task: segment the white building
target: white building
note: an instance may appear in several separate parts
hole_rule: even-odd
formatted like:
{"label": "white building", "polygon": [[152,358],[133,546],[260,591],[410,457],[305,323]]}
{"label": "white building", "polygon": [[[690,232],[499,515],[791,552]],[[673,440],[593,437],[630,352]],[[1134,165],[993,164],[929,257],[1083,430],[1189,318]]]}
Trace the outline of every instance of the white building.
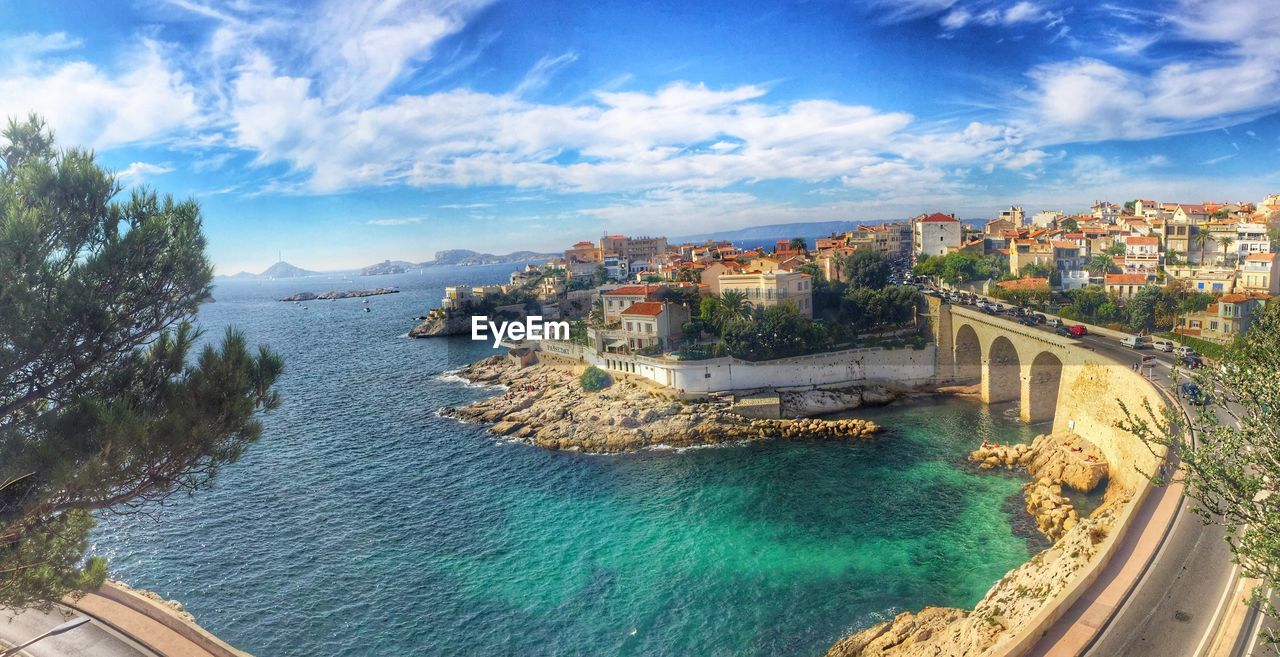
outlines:
{"label": "white building", "polygon": [[934,213],[930,215],[918,217],[912,220],[913,238],[913,251],[917,256],[926,255],[930,257],[944,255],[951,250],[959,248],[962,244],[963,236],[963,227],[953,214]]}
{"label": "white building", "polygon": [[1056,210],[1048,210],[1039,212],[1032,216],[1031,221],[1031,225],[1036,228],[1049,228],[1053,226],[1064,217],[1063,212]]}

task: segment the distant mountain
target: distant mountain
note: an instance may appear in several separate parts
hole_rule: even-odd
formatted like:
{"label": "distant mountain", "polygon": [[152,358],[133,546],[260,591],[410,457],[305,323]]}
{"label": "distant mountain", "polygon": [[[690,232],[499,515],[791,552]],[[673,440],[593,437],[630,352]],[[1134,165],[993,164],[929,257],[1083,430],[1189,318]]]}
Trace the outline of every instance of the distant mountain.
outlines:
{"label": "distant mountain", "polygon": [[274,279],[303,277],[307,276],[316,275],[318,272],[303,269],[282,261],[276,263],[258,275],[258,278],[270,278]]}
{"label": "distant mountain", "polygon": [[398,274],[421,268],[421,264],[398,260],[384,260],[383,262],[368,266],[361,269],[359,273],[363,276]]}
{"label": "distant mountain", "polygon": [[309,276],[319,273],[303,269],[295,266],[281,260],[259,274],[255,274],[244,271],[239,272],[233,275],[227,276],[224,278],[245,279],[270,279],[293,278]]}
{"label": "distant mountain", "polygon": [[734,230],[730,230],[674,237],[668,240],[673,243],[702,242],[710,239],[715,240],[741,241],[775,239],[794,237],[803,237],[808,238],[855,230],[858,225],[882,223],[878,220],[861,220],[851,221],[840,221],[804,222],[757,226]]}
{"label": "distant mountain", "polygon": [[436,252],[434,260],[421,263],[421,266],[456,265],[471,265],[544,260],[559,256],[559,253],[541,253],[529,251],[518,251],[503,255],[483,253],[465,249],[452,249]]}

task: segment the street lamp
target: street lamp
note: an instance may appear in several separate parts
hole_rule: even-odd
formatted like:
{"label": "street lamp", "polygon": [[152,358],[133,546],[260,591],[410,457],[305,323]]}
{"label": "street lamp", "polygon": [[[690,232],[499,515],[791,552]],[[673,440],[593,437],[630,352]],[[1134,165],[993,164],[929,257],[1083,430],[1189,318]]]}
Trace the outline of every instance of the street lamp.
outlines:
{"label": "street lamp", "polygon": [[63,623],[24,643],[15,646],[0,654],[0,657],[10,657],[29,646],[46,638],[64,633],[90,622],[90,618],[86,616],[82,616]]}

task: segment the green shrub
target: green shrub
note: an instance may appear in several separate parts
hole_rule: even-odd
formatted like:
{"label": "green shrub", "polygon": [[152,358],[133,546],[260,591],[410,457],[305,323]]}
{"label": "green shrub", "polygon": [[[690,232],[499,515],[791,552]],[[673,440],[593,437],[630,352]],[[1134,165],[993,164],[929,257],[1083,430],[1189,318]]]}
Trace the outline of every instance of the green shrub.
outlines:
{"label": "green shrub", "polygon": [[580,376],[580,383],[583,389],[589,392],[595,392],[610,386],[613,382],[609,374],[597,367],[593,366],[589,366]]}

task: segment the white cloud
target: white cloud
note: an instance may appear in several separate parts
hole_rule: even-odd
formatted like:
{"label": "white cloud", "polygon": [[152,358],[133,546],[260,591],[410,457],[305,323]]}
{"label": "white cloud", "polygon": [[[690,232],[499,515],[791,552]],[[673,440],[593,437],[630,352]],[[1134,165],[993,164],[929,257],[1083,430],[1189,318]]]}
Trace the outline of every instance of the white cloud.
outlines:
{"label": "white cloud", "polygon": [[42,114],[64,144],[90,146],[103,149],[122,144],[160,140],[181,129],[197,126],[201,118],[195,89],[180,71],[170,67],[163,46],[152,41],[142,41],[139,48],[124,59],[118,72],[112,72],[83,61],[68,61],[45,66],[34,66],[0,78],[0,116],[24,116],[31,111]]}
{"label": "white cloud", "polygon": [[579,59],[574,52],[567,52],[555,57],[544,56],[530,69],[512,93],[516,96],[525,96],[539,91],[545,87],[558,71]]}
{"label": "white cloud", "polygon": [[116,173],[117,178],[123,181],[127,181],[133,184],[138,184],[151,177],[172,172],[175,169],[169,164],[154,164],[143,162],[133,162],[123,170]]}
{"label": "white cloud", "polygon": [[370,220],[366,222],[368,225],[381,226],[400,226],[421,223],[424,219],[420,217],[405,217],[401,218],[387,218]]}
{"label": "white cloud", "polygon": [[[1193,131],[1244,121],[1280,109],[1280,97],[1273,92],[1280,81],[1280,42],[1272,36],[1280,29],[1280,3],[1262,3],[1251,0],[1228,0],[1210,3],[1182,2],[1166,15],[1172,37],[1194,42],[1217,44],[1218,48],[1207,56],[1155,64],[1153,70],[1125,69],[1092,57],[1037,66],[1028,73],[1034,87],[1022,95],[1034,110],[1024,119],[1043,133],[1041,138],[1062,142],[1113,139],[1141,139]],[[1148,37],[1134,44],[1119,46],[1134,55],[1150,45]]]}

